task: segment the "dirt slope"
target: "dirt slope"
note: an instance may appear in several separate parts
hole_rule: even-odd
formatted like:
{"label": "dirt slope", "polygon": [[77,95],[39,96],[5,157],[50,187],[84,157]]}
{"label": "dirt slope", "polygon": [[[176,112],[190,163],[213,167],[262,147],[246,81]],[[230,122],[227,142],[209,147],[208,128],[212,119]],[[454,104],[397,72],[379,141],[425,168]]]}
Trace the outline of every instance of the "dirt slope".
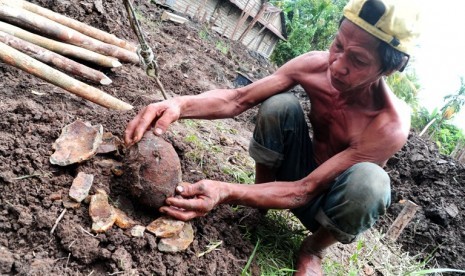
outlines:
{"label": "dirt slope", "polygon": [[[63,208],[63,201],[75,176],[80,172],[93,173],[95,177],[93,189],[102,188],[109,193],[113,203],[142,223],[148,223],[158,215],[139,206],[127,196],[127,186],[106,165],[108,160],[121,161],[122,156],[113,154],[99,155],[86,162],[66,167],[53,166],[49,162],[53,142],[58,138],[63,127],[79,119],[104,126],[104,130],[121,137],[126,124],[142,106],[162,99],[153,80],[146,77],[145,72],[136,66],[128,65],[110,70],[99,68],[114,81],[110,86],[99,88],[135,106],[135,110],[127,112],[110,111],[77,97],[0,62],[0,108],[2,112],[0,126],[0,273],[15,275],[100,275],[125,271],[125,274],[155,275],[238,275],[252,252],[253,245],[241,239],[241,227],[254,227],[253,223],[242,218],[253,211],[247,208],[237,210],[227,206],[221,206],[205,217],[194,221],[195,240],[186,252],[175,254],[164,254],[157,251],[155,238],[150,235],[140,238],[132,238],[116,227],[104,234],[93,236],[87,233],[91,224],[87,204],[68,210],[54,232],[50,232]],[[389,162],[388,170],[393,178],[393,201],[412,199],[424,208],[400,239],[406,248],[414,254],[423,251],[427,253],[441,244],[435,255],[440,265],[465,269],[464,255],[463,200],[465,171],[463,167],[444,157],[439,156],[432,145],[413,136],[406,147]],[[179,25],[157,22],[161,10],[145,1],[136,1],[150,43],[159,57],[158,61],[162,72],[161,79],[170,95],[196,94],[215,87],[232,87],[238,69],[259,78],[275,70],[261,59],[253,58],[242,46],[231,44],[228,53],[224,55],[217,47],[216,36],[206,36],[201,27],[193,24]],[[185,121],[175,124],[164,137],[172,142],[181,159],[184,180],[192,182],[205,178],[212,178],[231,182],[250,177],[253,164],[247,154],[254,114],[253,109],[235,119],[216,121]],[[136,40],[129,26],[121,1],[38,0],[33,2],[69,16],[132,41]],[[201,257],[197,255],[206,250],[208,243],[222,240],[223,244],[218,249]],[[379,225],[385,228],[402,208],[396,202],[390,210],[391,216]],[[453,218],[454,210],[453,203],[459,211]]]}

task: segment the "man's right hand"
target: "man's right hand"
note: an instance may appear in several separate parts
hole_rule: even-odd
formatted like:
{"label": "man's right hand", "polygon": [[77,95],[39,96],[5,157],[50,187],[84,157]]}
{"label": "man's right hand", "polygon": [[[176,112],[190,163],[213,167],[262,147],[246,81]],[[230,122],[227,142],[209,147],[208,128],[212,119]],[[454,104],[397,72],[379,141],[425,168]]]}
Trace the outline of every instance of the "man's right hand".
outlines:
{"label": "man's right hand", "polygon": [[164,101],[150,104],[142,109],[135,118],[128,123],[124,135],[124,142],[128,147],[140,141],[146,131],[153,127],[153,130],[156,135],[160,135],[165,132],[171,123],[179,119],[181,111],[178,102],[172,99]]}

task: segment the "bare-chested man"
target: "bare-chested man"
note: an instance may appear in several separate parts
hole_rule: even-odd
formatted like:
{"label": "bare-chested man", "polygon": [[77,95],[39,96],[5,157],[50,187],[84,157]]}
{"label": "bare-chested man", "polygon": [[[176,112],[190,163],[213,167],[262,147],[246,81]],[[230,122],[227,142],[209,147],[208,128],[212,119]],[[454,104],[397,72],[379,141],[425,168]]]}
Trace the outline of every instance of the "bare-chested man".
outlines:
{"label": "bare-chested man", "polygon": [[[325,249],[336,242],[351,243],[362,232],[371,227],[390,204],[390,179],[382,168],[388,159],[405,144],[410,126],[409,108],[392,93],[382,78],[395,71],[403,69],[407,63],[415,34],[413,30],[417,17],[416,13],[401,6],[406,4],[409,0],[351,0],[344,9],[344,17],[329,52],[310,52],[291,60],[271,75],[243,88],[212,90],[199,95],[178,97],[146,106],[128,125],[125,134],[125,141],[128,146],[139,141],[146,130],[151,127],[157,135],[164,133],[171,123],[181,118],[219,119],[233,117],[254,106],[261,103],[253,138],[250,144],[250,155],[256,160],[256,182],[262,185],[241,185],[210,180],[203,180],[193,184],[183,184],[177,187],[177,192],[181,197],[166,199],[166,205],[160,211],[181,220],[187,220],[204,215],[218,205],[224,203],[244,205],[264,209],[273,208],[290,209],[313,234],[304,240],[296,266],[298,275],[322,275],[321,262]],[[291,93],[282,93],[298,84],[302,85],[308,95],[311,103],[310,121],[313,129],[313,142],[310,138],[303,112],[296,98]]]}

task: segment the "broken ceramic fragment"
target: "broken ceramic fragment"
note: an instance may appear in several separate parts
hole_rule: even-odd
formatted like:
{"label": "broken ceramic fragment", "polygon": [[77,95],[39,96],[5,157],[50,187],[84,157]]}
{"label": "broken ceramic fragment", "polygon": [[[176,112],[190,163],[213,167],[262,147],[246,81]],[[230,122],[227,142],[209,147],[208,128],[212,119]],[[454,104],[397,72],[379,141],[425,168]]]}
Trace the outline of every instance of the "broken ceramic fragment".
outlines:
{"label": "broken ceramic fragment", "polygon": [[148,231],[154,234],[155,236],[164,238],[171,237],[172,237],[179,233],[182,229],[185,223],[182,221],[177,220],[167,217],[159,217],[151,223],[146,227],[147,231]]}
{"label": "broken ceramic fragment", "polygon": [[117,215],[113,207],[108,203],[108,197],[107,193],[103,190],[97,188],[96,194],[92,195],[89,207],[89,212],[92,219],[92,232],[99,233],[107,231],[115,223]]}
{"label": "broken ceramic fragment", "polygon": [[146,227],[145,227],[141,225],[135,225],[135,226],[131,228],[131,235],[134,237],[142,237],[144,234]]}
{"label": "broken ceramic fragment", "polygon": [[55,151],[50,158],[50,163],[57,165],[64,166],[85,161],[95,155],[98,147],[102,141],[103,129],[102,125],[93,126],[88,122],[83,122],[79,120],[64,127],[60,136],[52,146]]}
{"label": "broken ceramic fragment", "polygon": [[75,209],[80,208],[81,204],[81,203],[76,201],[69,196],[70,195],[65,195],[62,199],[62,203],[65,208],[68,209]]}
{"label": "broken ceramic fragment", "polygon": [[105,132],[102,136],[102,141],[97,150],[97,153],[102,154],[110,153],[118,151],[119,147],[123,145],[122,141],[111,133],[109,132]]}
{"label": "broken ceramic fragment", "polygon": [[120,209],[114,207],[114,209],[116,213],[116,217],[115,224],[120,228],[124,229],[128,229],[132,227],[137,224],[136,222]]}
{"label": "broken ceramic fragment", "polygon": [[69,191],[69,197],[73,199],[77,202],[80,202],[84,200],[88,195],[91,187],[92,187],[94,176],[91,174],[87,174],[83,172],[79,172],[77,176],[73,181],[72,185]]}
{"label": "broken ceramic fragment", "polygon": [[185,223],[181,231],[176,235],[172,237],[168,238],[164,238],[159,241],[158,245],[158,249],[163,252],[178,252],[187,249],[194,239],[194,233],[192,225],[189,223]]}

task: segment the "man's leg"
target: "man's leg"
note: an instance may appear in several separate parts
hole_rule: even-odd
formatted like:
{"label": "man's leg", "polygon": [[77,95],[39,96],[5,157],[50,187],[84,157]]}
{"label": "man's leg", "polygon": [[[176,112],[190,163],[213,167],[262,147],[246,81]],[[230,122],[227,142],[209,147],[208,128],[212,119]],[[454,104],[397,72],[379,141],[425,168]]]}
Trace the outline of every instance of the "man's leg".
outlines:
{"label": "man's leg", "polygon": [[[291,181],[303,178],[310,173],[314,164],[311,162],[313,155],[311,150],[312,148],[304,113],[296,97],[290,93],[284,93],[272,97],[266,100],[261,106],[258,115],[253,137],[249,150],[250,154],[256,162],[255,173],[255,184],[273,182],[277,180]],[[261,214],[267,214],[267,209],[260,209]]]}
{"label": "man's leg", "polygon": [[256,163],[255,170],[255,184],[259,184],[263,183],[274,182],[276,179],[276,174],[274,169],[262,164]]}
{"label": "man's leg", "polygon": [[287,181],[293,181],[301,179],[308,175],[316,166],[313,160],[312,144],[309,136],[309,132],[303,111],[296,97],[290,93],[283,93],[271,97],[262,103],[257,118],[256,125],[249,149],[249,153],[256,163],[256,184],[270,182],[278,180]]}
{"label": "man's leg", "polygon": [[296,266],[296,276],[310,275],[314,276],[319,275],[323,275],[322,270],[322,260],[326,252],[326,249],[338,241],[333,236],[326,228],[320,227],[316,232],[309,236],[303,241],[300,249],[298,258]]}
{"label": "man's leg", "polygon": [[297,266],[298,271],[295,275],[321,275],[310,272],[321,268],[321,259],[326,248],[338,241],[345,244],[353,242],[359,234],[371,227],[381,215],[383,215],[390,204],[390,182],[389,177],[383,169],[374,163],[364,162],[353,166],[337,177],[328,192],[315,199],[307,205],[293,210],[296,215],[306,227],[314,233],[302,243],[301,254]]}

